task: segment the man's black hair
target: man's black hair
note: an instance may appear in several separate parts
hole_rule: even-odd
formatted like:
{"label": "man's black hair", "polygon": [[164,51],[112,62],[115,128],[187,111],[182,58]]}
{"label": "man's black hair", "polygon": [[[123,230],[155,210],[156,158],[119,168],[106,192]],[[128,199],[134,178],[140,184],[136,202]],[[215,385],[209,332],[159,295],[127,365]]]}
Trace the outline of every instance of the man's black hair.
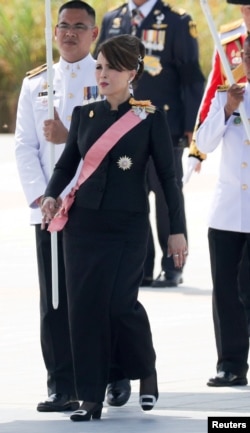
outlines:
{"label": "man's black hair", "polygon": [[65,3],[59,8],[58,15],[65,9],[79,9],[86,10],[86,11],[90,17],[91,16],[94,20],[95,22],[96,15],[95,11],[90,5],[83,1],[79,0],[72,0]]}

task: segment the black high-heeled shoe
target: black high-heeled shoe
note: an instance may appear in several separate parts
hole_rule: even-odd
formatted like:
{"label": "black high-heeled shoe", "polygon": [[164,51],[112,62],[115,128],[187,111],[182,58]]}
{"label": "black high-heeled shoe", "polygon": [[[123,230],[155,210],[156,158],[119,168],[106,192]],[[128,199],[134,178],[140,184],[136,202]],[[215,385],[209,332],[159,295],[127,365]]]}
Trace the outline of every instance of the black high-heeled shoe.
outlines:
{"label": "black high-heeled shoe", "polygon": [[143,411],[148,411],[152,410],[156,403],[158,399],[159,394],[158,393],[157,378],[156,371],[155,373],[147,378],[140,381],[140,395],[139,402]]}
{"label": "black high-heeled shoe", "polygon": [[[70,417],[71,420],[74,421],[88,421],[92,418],[93,419],[99,419],[102,417],[101,416],[103,405],[102,403],[96,403],[91,409],[87,410],[83,408],[75,411]],[[81,405],[84,406],[84,405],[85,404]]]}
{"label": "black high-heeled shoe", "polygon": [[157,395],[153,395],[147,394],[149,395],[145,394],[141,395],[139,400],[141,407],[143,411],[148,411],[152,410],[156,403],[158,399],[158,392]]}

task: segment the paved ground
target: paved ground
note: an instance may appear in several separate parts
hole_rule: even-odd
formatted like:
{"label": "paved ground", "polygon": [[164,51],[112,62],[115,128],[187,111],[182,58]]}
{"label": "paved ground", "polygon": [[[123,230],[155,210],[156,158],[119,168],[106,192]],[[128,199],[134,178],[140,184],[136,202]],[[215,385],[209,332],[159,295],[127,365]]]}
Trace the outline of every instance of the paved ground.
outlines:
{"label": "paved ground", "polygon": [[[28,212],[15,167],[13,147],[13,135],[0,135],[0,314],[0,433],[93,433],[139,432],[148,433],[207,433],[207,416],[248,416],[250,411],[250,387],[241,387],[214,390],[206,386],[207,379],[215,373],[216,356],[211,315],[211,282],[208,256],[206,218],[218,163],[218,154],[212,155],[204,165],[201,175],[194,175],[185,188],[186,208],[188,222],[190,251],[184,275],[184,284],[175,289],[155,289],[145,288],[140,290],[140,297],[148,312],[151,322],[157,356],[157,363],[160,397],[154,411],[144,414],[138,406],[138,382],[133,383],[131,399],[126,406],[119,408],[104,407],[102,420],[88,423],[73,423],[68,420],[68,414],[40,414],[35,410],[37,402],[46,397],[46,377],[39,346],[39,305],[33,230],[28,224]],[[159,249],[155,277],[159,270]]]}

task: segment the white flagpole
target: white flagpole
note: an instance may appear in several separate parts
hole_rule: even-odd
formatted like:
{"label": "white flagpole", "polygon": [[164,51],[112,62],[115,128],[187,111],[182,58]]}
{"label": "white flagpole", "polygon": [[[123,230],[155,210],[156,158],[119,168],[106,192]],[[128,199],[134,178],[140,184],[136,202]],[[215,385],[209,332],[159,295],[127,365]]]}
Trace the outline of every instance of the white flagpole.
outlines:
{"label": "white flagpole", "polygon": [[[232,72],[229,65],[224,51],[222,46],[215,26],[211,13],[207,0],[200,0],[201,7],[205,16],[211,33],[222,63],[225,72],[229,83],[231,85],[235,83]],[[244,127],[249,141],[250,141],[250,128],[244,105],[240,102],[239,110]]]}
{"label": "white flagpole", "polygon": [[[52,32],[51,11],[51,7],[50,0],[45,0],[45,8],[46,24],[45,29],[46,51],[47,73],[48,95],[48,119],[54,119],[53,89],[53,65],[52,42]],[[58,262],[57,239],[57,233],[51,233],[51,256],[52,278],[52,302],[54,309],[57,309],[59,304],[58,281]],[[50,142],[50,160],[51,174],[53,170],[55,163],[54,145]]]}

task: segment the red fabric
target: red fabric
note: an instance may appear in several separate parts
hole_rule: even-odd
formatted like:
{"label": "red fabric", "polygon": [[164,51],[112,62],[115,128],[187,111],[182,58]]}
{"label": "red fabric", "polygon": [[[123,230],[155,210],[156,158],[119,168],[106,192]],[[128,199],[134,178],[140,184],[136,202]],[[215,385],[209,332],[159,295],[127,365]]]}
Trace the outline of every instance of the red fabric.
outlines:
{"label": "red fabric", "polygon": [[[209,82],[207,87],[205,91],[205,94],[202,101],[199,118],[199,122],[202,123],[205,119],[209,111],[210,105],[212,100],[219,85],[224,85],[226,81],[226,77],[223,73],[220,58],[218,52],[216,52],[212,70],[211,74],[209,78]],[[243,43],[246,37],[245,35],[241,35],[238,40],[241,47],[243,46]],[[230,49],[226,47],[226,53],[228,57],[229,55]],[[245,77],[238,82],[244,82],[246,81]],[[229,61],[231,65],[231,61],[229,60]]]}

